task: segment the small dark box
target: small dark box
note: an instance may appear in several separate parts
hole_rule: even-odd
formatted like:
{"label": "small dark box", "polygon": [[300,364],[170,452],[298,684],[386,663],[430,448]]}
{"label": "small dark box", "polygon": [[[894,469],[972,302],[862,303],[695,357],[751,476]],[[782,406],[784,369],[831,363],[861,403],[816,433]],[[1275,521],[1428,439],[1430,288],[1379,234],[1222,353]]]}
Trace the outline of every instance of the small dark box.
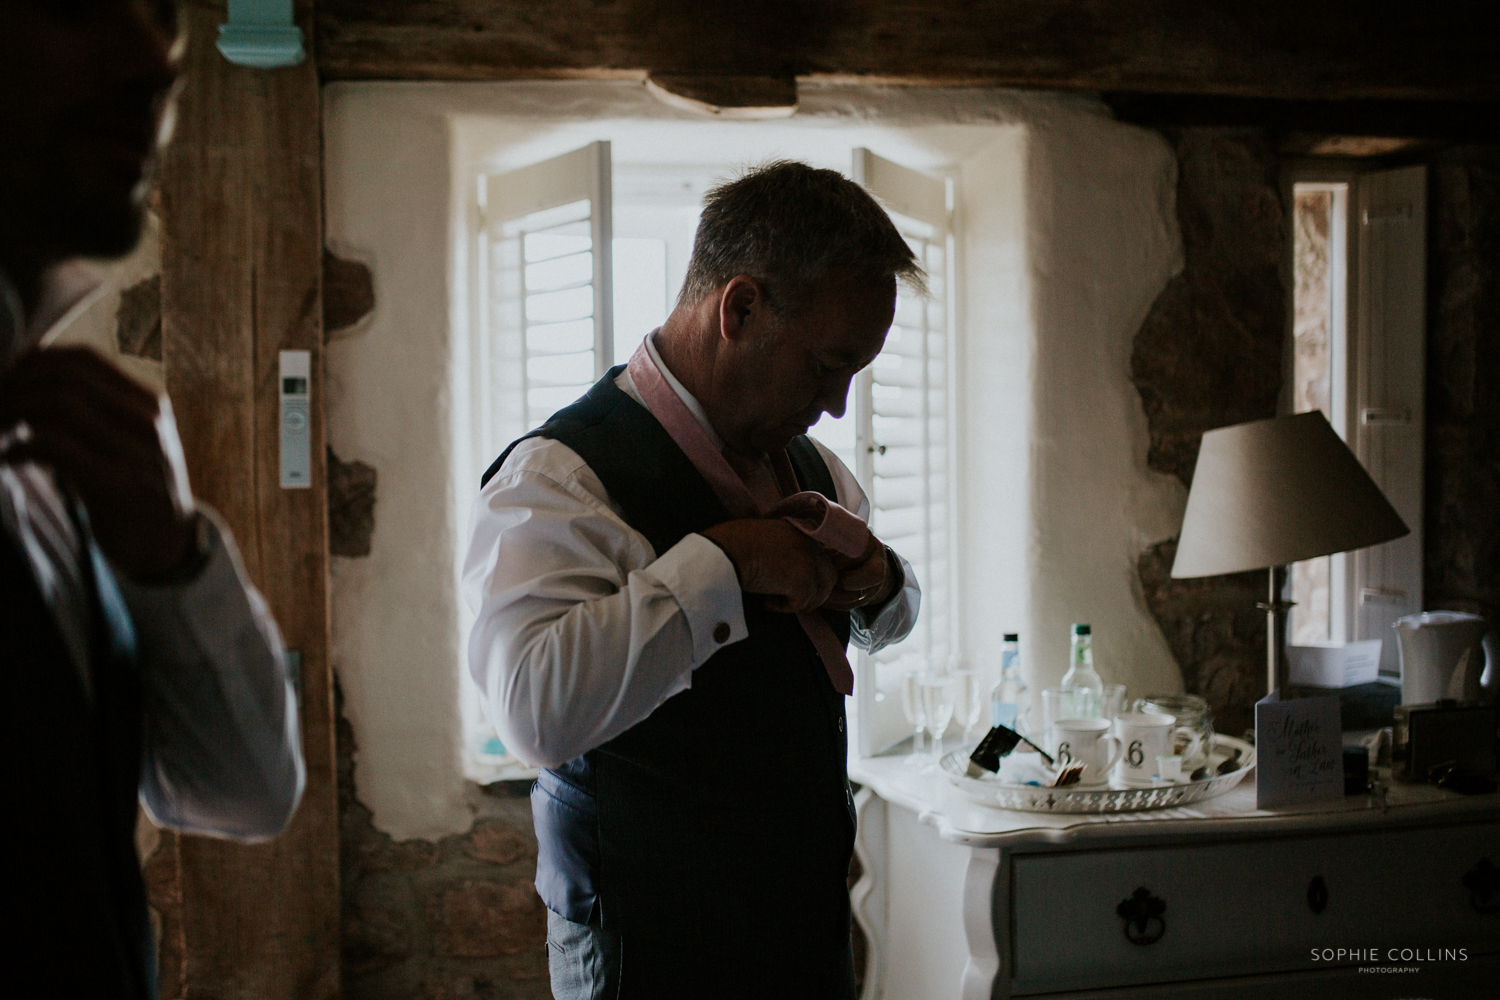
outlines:
{"label": "small dark box", "polygon": [[1344,789],[1345,796],[1363,794],[1368,790],[1369,776],[1369,753],[1364,746],[1345,746],[1343,750]]}
{"label": "small dark box", "polygon": [[1442,701],[1434,704],[1398,706],[1395,710],[1393,758],[1393,776],[1400,781],[1419,782],[1426,780],[1434,767],[1445,764],[1455,764],[1473,775],[1487,777],[1494,775],[1496,767],[1497,716],[1495,707]]}

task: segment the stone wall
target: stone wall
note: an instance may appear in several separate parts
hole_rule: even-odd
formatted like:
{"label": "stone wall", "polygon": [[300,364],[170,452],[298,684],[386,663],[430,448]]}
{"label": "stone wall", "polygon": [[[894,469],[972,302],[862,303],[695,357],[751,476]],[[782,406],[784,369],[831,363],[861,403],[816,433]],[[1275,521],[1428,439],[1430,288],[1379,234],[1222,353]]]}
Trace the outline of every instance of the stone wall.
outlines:
{"label": "stone wall", "polygon": [[[1177,210],[1183,239],[1184,267],[1157,299],[1136,337],[1131,372],[1151,428],[1148,464],[1190,486],[1202,432],[1216,427],[1274,416],[1281,386],[1287,295],[1282,272],[1287,242],[1279,183],[1280,162],[1262,129],[1191,128],[1167,133],[1178,158]],[[1176,538],[1150,546],[1137,560],[1144,595],[1181,668],[1187,691],[1205,695],[1213,708],[1220,731],[1236,736],[1252,723],[1254,701],[1264,693],[1265,623],[1253,604],[1265,598],[1266,582],[1263,572],[1185,581],[1169,579]]]}
{"label": "stone wall", "polygon": [[1493,627],[1500,626],[1500,146],[1458,148],[1440,155],[1429,171],[1429,312],[1427,371],[1424,587],[1425,608],[1471,611],[1485,615]]}
{"label": "stone wall", "polygon": [[352,729],[340,711],[337,734],[343,936],[342,973],[345,1000],[525,1000],[551,997],[545,947],[546,912],[533,886],[536,852],[526,781],[471,788],[470,803],[477,817],[470,832],[431,841],[416,839],[398,843],[373,828],[370,811],[355,798],[353,776],[358,756]]}
{"label": "stone wall", "polygon": [[[1168,133],[1179,158],[1178,210],[1184,240],[1185,269],[1159,297],[1136,339],[1132,371],[1151,425],[1150,465],[1190,483],[1201,432],[1215,427],[1274,415],[1281,382],[1287,299],[1282,270],[1288,244],[1278,186],[1279,159],[1262,131],[1197,128]],[[1500,401],[1500,146],[1473,146],[1439,152],[1430,164],[1424,607],[1472,611],[1500,624]],[[1146,598],[1181,667],[1187,689],[1207,696],[1225,733],[1236,734],[1251,723],[1253,701],[1264,691],[1265,619],[1252,605],[1265,597],[1264,573],[1189,580],[1169,579],[1177,540],[1167,539],[1142,552],[1138,566]]]}

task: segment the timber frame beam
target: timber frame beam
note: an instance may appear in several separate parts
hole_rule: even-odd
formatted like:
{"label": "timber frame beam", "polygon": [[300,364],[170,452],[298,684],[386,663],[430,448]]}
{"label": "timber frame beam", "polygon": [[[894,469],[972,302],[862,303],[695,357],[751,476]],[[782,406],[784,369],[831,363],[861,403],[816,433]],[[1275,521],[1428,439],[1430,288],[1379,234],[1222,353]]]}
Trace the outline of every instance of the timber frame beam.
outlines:
{"label": "timber frame beam", "polygon": [[1257,0],[1253,3],[1218,3],[1201,0],[580,0],[318,0],[317,24],[318,69],[324,79],[644,78],[648,74],[774,77],[873,83],[1010,86],[1050,89],[1331,101],[1500,101],[1500,35],[1489,4],[1466,0],[1437,4],[1357,4],[1312,0]]}
{"label": "timber frame beam", "polygon": [[[263,71],[230,65],[214,47],[219,27],[226,20],[223,0],[194,0],[179,7],[185,41],[175,132],[161,168],[163,365],[196,495],[219,511],[232,529],[248,573],[269,604],[287,647],[300,653],[299,704],[308,784],[288,829],[269,843],[250,845],[184,835],[178,840],[184,977],[167,977],[189,997],[253,997],[257,1000],[331,1000],[339,994],[338,826],[332,677],[329,659],[328,543],[322,363],[322,176],[319,84],[313,64]],[[295,490],[280,487],[279,353],[283,350],[309,350],[312,362],[311,487]],[[311,27],[311,0],[297,0],[303,30]]]}

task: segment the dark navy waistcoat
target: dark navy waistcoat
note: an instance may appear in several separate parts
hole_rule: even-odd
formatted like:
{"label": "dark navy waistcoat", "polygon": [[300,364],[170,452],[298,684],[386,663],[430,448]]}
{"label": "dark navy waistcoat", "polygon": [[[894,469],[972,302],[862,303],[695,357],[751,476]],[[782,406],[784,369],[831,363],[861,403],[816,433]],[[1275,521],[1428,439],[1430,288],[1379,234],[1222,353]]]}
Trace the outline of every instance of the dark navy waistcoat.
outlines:
{"label": "dark navy waistcoat", "polygon": [[[539,848],[537,888],[549,908],[572,920],[668,943],[786,942],[803,949],[847,944],[849,923],[846,881],[854,837],[854,814],[847,778],[844,702],[794,615],[768,612],[755,595],[745,595],[746,639],[725,647],[693,673],[691,689],[677,694],[625,733],[561,767],[542,772],[532,797]],[[660,556],[686,535],[731,519],[711,488],[654,417],[614,384],[619,367],[530,435],[554,439],[571,447],[589,464],[630,525],[645,536]],[[834,498],[833,481],[811,441],[801,436],[787,449],[801,486]],[[849,613],[826,613],[831,627],[847,643]],[[485,472],[485,482],[498,471],[514,444]]]}
{"label": "dark navy waistcoat", "polygon": [[82,567],[92,600],[91,678],[94,698],[87,698],[61,635],[38,589],[25,555],[9,536],[0,532],[0,659],[6,686],[3,738],[7,800],[18,813],[7,825],[4,872],[6,894],[17,919],[0,947],[9,995],[20,997],[87,997],[102,1000],[141,1000],[154,995],[154,961],[145,892],[133,844],[142,753],[142,703],[132,624],[101,553],[85,536],[87,559]]}

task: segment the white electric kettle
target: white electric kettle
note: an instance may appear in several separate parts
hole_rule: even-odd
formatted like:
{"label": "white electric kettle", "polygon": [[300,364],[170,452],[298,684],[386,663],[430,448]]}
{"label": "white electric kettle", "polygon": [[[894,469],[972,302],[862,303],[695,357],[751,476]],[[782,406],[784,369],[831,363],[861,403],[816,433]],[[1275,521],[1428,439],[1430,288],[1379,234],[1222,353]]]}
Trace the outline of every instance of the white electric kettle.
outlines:
{"label": "white electric kettle", "polygon": [[1494,665],[1486,671],[1485,638],[1488,624],[1478,615],[1449,611],[1434,611],[1401,617],[1393,625],[1398,634],[1401,670],[1401,700],[1403,704],[1425,704],[1448,698],[1463,701],[1492,700],[1496,681]]}

